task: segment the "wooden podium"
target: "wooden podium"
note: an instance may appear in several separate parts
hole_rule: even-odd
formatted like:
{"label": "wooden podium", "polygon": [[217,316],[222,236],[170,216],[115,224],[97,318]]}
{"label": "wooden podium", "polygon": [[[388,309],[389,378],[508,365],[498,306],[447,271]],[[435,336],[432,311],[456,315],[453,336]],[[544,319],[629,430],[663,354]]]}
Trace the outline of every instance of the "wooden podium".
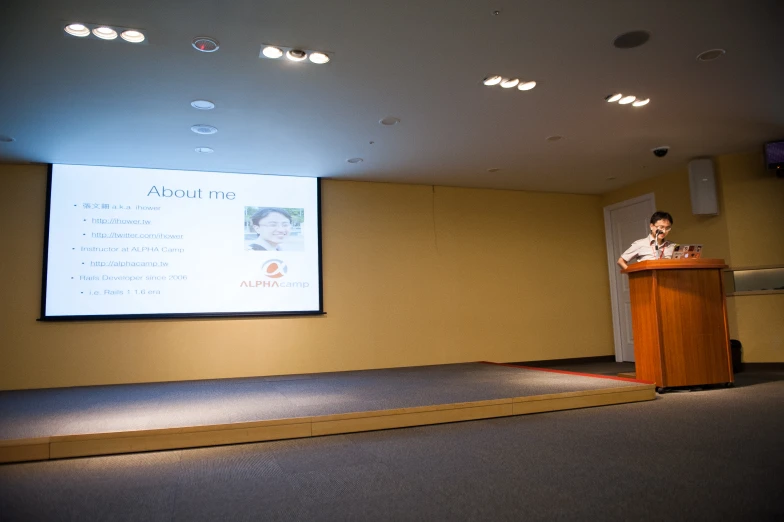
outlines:
{"label": "wooden podium", "polygon": [[733,381],[723,275],[722,270],[727,267],[722,259],[666,260],[642,261],[631,265],[623,273],[628,273],[632,315],[636,374],[637,379],[653,382],[660,388],[714,384],[720,383],[730,385]]}

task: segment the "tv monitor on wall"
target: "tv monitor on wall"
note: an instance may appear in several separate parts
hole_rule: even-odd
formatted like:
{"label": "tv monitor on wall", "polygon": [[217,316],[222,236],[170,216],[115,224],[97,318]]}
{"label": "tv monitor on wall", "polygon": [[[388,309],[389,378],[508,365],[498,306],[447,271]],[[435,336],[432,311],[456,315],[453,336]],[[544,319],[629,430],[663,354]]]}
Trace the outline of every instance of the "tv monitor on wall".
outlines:
{"label": "tv monitor on wall", "polygon": [[320,184],[317,178],[54,164],[49,173],[41,320],[130,319],[214,316],[304,315],[323,313],[320,242]]}
{"label": "tv monitor on wall", "polygon": [[781,174],[784,167],[784,140],[778,141],[766,143],[764,147],[765,159],[766,165],[769,170],[777,171],[777,174]]}

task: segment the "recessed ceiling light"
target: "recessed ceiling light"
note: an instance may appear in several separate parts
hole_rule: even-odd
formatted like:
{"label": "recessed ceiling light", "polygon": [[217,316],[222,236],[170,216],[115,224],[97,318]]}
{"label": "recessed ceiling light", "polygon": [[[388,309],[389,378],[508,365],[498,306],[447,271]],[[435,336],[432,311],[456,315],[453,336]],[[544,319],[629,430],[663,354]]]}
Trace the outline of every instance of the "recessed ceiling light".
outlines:
{"label": "recessed ceiling light", "polygon": [[215,104],[207,100],[195,100],[191,102],[191,107],[201,110],[211,110],[215,108]]}
{"label": "recessed ceiling light", "polygon": [[616,179],[616,177],[607,177],[606,180],[608,181],[612,181]]}
{"label": "recessed ceiling light", "polygon": [[15,141],[15,138],[8,136],[4,135],[0,135],[0,142],[5,143],[10,143]]}
{"label": "recessed ceiling light", "polygon": [[486,77],[483,81],[483,84],[487,86],[494,86],[498,84],[502,81],[502,77],[500,76],[488,76],[490,77]]}
{"label": "recessed ceiling light", "polygon": [[546,138],[546,141],[555,142],[553,141],[558,141],[564,138],[560,135],[553,135]]}
{"label": "recessed ceiling light", "polygon": [[64,28],[65,32],[71,35],[79,37],[84,37],[89,36],[90,30],[82,24],[76,23],[68,25]]}
{"label": "recessed ceiling light", "polygon": [[493,173],[497,172],[501,170],[500,168],[490,168],[492,169],[488,169],[487,172],[492,173]]}
{"label": "recessed ceiling light", "polygon": [[108,40],[112,40],[117,38],[117,33],[114,29],[105,26],[101,26],[96,28],[92,31],[95,36],[101,39]]}
{"label": "recessed ceiling light", "polygon": [[518,89],[522,91],[527,91],[533,89],[536,85],[536,81],[527,81],[529,82],[525,82],[518,85]]}
{"label": "recessed ceiling light", "polygon": [[626,49],[638,47],[644,44],[649,40],[651,35],[649,32],[642,30],[637,30],[622,34],[614,39],[614,47],[622,49]]}
{"label": "recessed ceiling light", "polygon": [[309,56],[310,61],[316,64],[327,64],[330,60],[329,56],[323,53],[319,52],[312,52]]}
{"label": "recessed ceiling light", "polygon": [[196,147],[194,152],[205,154],[209,154],[214,152],[214,149],[207,147]]}
{"label": "recessed ceiling light", "polygon": [[502,88],[510,88],[514,87],[519,83],[519,79],[504,79],[500,84]]}
{"label": "recessed ceiling light", "polygon": [[638,107],[646,105],[650,102],[650,99],[646,99],[642,100],[638,100],[633,102],[633,106]]}
{"label": "recessed ceiling light", "polygon": [[720,58],[726,54],[726,50],[722,49],[712,49],[699,54],[697,57],[697,61],[711,61]]}
{"label": "recessed ceiling light", "polygon": [[618,94],[609,95],[604,99],[608,102],[615,102],[621,99],[624,96],[620,93],[616,93]]}
{"label": "recessed ceiling light", "polygon": [[202,124],[192,125],[191,130],[197,134],[208,135],[214,134],[218,132],[218,128],[208,125]]}
{"label": "recessed ceiling light", "polygon": [[349,163],[354,164],[360,163],[364,161],[363,158],[356,157],[354,158],[347,159],[348,164]]}
{"label": "recessed ceiling light", "polygon": [[388,116],[378,121],[381,124],[387,126],[392,126],[398,124],[401,120],[398,118],[390,116]]}
{"label": "recessed ceiling light", "polygon": [[626,96],[620,99],[618,103],[621,104],[628,104],[633,102],[633,100],[634,102],[636,98],[637,97],[629,95],[631,96]]}
{"label": "recessed ceiling light", "polygon": [[219,44],[216,40],[209,37],[195,37],[192,42],[192,46],[197,50],[201,52],[216,52],[219,48]]}
{"label": "recessed ceiling light", "polygon": [[290,61],[300,62],[306,59],[306,54],[304,51],[297,49],[294,49],[287,51],[286,56]]}
{"label": "recessed ceiling light", "polygon": [[139,31],[133,30],[126,30],[121,33],[121,38],[126,41],[133,43],[139,43],[145,41],[145,35]]}
{"label": "recessed ceiling light", "polygon": [[280,48],[273,46],[267,46],[263,48],[262,53],[265,57],[272,59],[277,59],[283,56],[283,52]]}

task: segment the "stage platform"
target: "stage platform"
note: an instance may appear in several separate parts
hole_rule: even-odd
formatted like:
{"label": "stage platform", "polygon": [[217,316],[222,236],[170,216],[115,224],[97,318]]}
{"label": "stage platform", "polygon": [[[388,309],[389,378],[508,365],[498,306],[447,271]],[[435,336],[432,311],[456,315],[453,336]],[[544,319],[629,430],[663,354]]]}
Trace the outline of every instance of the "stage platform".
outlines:
{"label": "stage platform", "polygon": [[68,388],[0,392],[0,463],[43,460],[234,444],[316,436],[454,422],[651,400],[655,398],[655,385],[631,379],[489,363],[459,364],[305,375]]}

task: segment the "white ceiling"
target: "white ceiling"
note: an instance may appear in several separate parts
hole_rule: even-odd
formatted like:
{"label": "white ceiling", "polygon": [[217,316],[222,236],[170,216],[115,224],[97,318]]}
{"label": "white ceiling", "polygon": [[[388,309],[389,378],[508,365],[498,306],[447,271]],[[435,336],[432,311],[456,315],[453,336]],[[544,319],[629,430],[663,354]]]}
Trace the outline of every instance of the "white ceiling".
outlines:
{"label": "white ceiling", "polygon": [[[693,157],[759,150],[764,141],[784,138],[784,41],[780,33],[784,4],[781,0],[678,0],[672,1],[546,0],[141,0],[113,3],[97,0],[5,0],[0,7],[0,133],[17,141],[0,144],[0,162],[51,162],[315,176],[343,179],[598,194],[684,165]],[[149,36],[147,45],[68,37],[61,28],[72,21],[139,28]],[[262,42],[334,52],[332,63],[322,66],[258,59]],[[490,73],[536,80],[539,86],[529,92],[484,87],[480,81]],[[636,28],[651,31],[651,41],[638,49],[618,50],[611,44],[617,35]],[[604,103],[603,96],[618,91],[652,98],[643,108]],[[194,36],[216,37],[222,47],[214,54],[199,53],[189,45]],[[703,64],[694,59],[700,52],[719,47],[728,50],[724,58]],[[199,136],[189,130],[197,122],[217,126],[217,135]],[[212,100],[218,107],[209,113],[189,107],[192,99]],[[656,160],[649,150],[660,145],[672,146],[669,156]],[[377,122],[386,115],[401,118],[401,124],[389,128]],[[215,148],[214,155],[196,154],[197,145]],[[565,135],[562,141],[548,142],[546,136]],[[361,164],[346,163],[352,156],[365,158]]]}

